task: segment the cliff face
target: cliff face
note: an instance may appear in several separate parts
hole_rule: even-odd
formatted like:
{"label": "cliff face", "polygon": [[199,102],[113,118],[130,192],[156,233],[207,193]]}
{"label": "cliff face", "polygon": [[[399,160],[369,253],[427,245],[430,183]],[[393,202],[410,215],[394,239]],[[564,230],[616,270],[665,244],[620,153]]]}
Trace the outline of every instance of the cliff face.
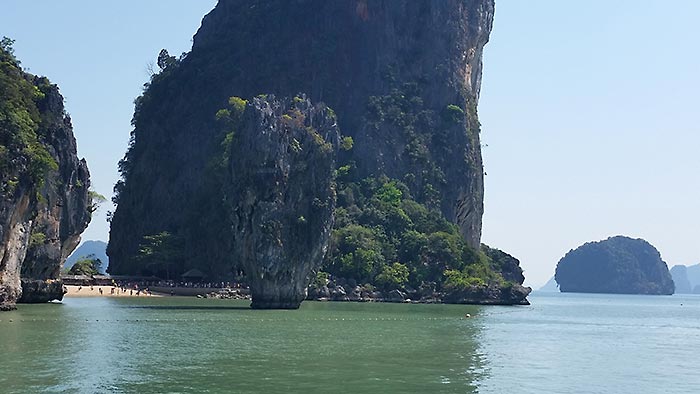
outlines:
{"label": "cliff face", "polygon": [[621,236],[616,236],[603,241],[587,243],[578,248],[567,253],[557,264],[555,278],[560,287],[561,292],[638,294],[662,294],[669,295],[674,293],[674,284],[666,264],[661,258],[660,253],[649,243],[641,239],[633,239]]}
{"label": "cliff face", "polygon": [[21,298],[21,302],[40,302],[63,298],[62,287],[56,280],[63,262],[76,246],[90,219],[89,174],[85,161],[77,159],[77,150],[70,119],[64,111],[63,99],[56,86],[51,84],[46,78],[33,76],[22,71],[12,53],[8,42],[4,42],[0,58],[0,168],[0,308],[9,309]]}
{"label": "cliff face", "polygon": [[335,192],[333,188],[333,173],[335,169],[335,158],[340,137],[335,117],[325,106],[313,107],[309,101],[298,97],[293,100],[276,101],[273,97],[253,99],[245,111],[230,144],[230,180],[226,188],[226,201],[231,217],[236,254],[240,259],[250,284],[253,308],[297,308],[305,297],[312,275],[319,268],[326,253],[333,223],[333,213],[335,205]]}
{"label": "cliff face", "polygon": [[204,269],[217,278],[231,269],[231,241],[208,229],[224,225],[220,216],[202,209],[192,214],[194,206],[218,206],[219,201],[205,202],[199,192],[207,187],[205,174],[210,160],[220,148],[221,135],[215,124],[214,113],[225,104],[229,96],[252,97],[264,92],[287,98],[306,91],[312,102],[324,102],[337,112],[340,129],[356,141],[353,150],[341,155],[344,162],[354,162],[359,177],[384,175],[404,182],[418,202],[439,208],[447,219],[457,224],[469,245],[479,249],[483,203],[483,175],[476,108],[481,76],[481,53],[490,32],[494,9],[493,0],[352,0],[336,1],[314,0],[222,0],[203,22],[190,53],[180,61],[163,61],[164,71],[155,77],[136,105],[132,146],[120,166],[125,180],[116,186],[118,204],[112,222],[108,252],[112,274],[144,272],[135,258],[144,236],[167,231],[180,234],[186,249],[182,272],[194,261],[206,261]]}
{"label": "cliff face", "polygon": [[[356,140],[352,155],[363,175],[383,175],[404,181],[422,202],[431,200],[440,206],[446,218],[458,224],[464,237],[472,247],[479,248],[483,207],[483,176],[476,108],[481,81],[482,50],[490,34],[494,8],[492,0],[450,0],[446,1],[416,0],[335,1],[313,0],[294,2],[223,0],[205,19],[194,40],[192,56],[195,60],[211,55],[211,74],[242,97],[268,92],[288,96],[307,91],[312,100],[325,102],[338,113],[341,130]],[[444,126],[444,119],[454,117],[464,121]]]}

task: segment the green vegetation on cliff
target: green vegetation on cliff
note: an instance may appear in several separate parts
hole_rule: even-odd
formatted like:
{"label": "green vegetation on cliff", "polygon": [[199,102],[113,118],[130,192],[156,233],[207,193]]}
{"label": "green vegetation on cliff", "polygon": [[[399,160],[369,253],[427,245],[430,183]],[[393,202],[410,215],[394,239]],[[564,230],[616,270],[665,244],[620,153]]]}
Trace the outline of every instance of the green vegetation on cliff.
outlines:
{"label": "green vegetation on cliff", "polygon": [[42,142],[47,136],[43,134],[39,126],[42,121],[40,112],[38,108],[39,102],[46,98],[45,90],[51,87],[45,78],[39,78],[35,85],[22,70],[19,62],[14,56],[13,45],[14,41],[5,36],[0,42],[0,178],[4,188],[3,193],[11,194],[17,186],[20,179],[26,174],[32,179],[33,183],[39,186],[43,185],[47,171],[58,169],[57,164]]}
{"label": "green vegetation on cliff", "polygon": [[64,110],[64,100],[57,87],[46,78],[33,75],[23,70],[14,55],[13,40],[4,37],[0,42],[0,257],[0,309],[11,308],[23,291],[21,302],[39,302],[62,297],[60,283],[54,283],[66,256],[77,246],[82,232],[87,226],[93,213],[100,201],[100,195],[89,191],[90,181],[86,162],[78,158],[71,120]]}
{"label": "green vegetation on cliff", "polygon": [[[348,160],[337,168],[335,179],[337,197],[334,227],[330,249],[320,272],[389,290],[408,286],[416,288],[426,283],[433,283],[438,289],[453,290],[489,285],[506,286],[507,282],[500,273],[502,268],[497,260],[483,252],[472,249],[460,234],[458,226],[448,221],[439,209],[439,202],[424,195],[425,205],[415,201],[406,183],[384,176],[359,179],[354,160]],[[418,168],[425,168],[430,161],[426,158],[420,159],[420,152],[426,152],[425,143],[414,129],[418,119],[432,119],[432,112],[421,110],[420,98],[396,89],[391,96],[371,99],[371,112],[377,114],[377,121],[388,122],[403,127],[403,131],[417,142],[412,145],[417,160],[422,162]],[[235,130],[241,126],[241,119],[247,100],[231,96],[226,107],[217,111],[216,118],[221,128],[221,147],[210,163],[208,175],[213,180],[223,179],[228,164],[230,144],[234,140]],[[423,185],[422,190],[431,190],[428,179],[439,179],[439,169],[432,173],[423,171],[417,175],[410,172],[405,177]],[[446,109],[445,122],[460,122],[464,114],[457,106]],[[303,117],[298,111],[292,110],[282,116],[283,120],[291,125],[304,123]],[[355,142],[352,137],[342,137],[341,148],[346,152],[351,151]],[[220,194],[219,186],[215,186],[209,193]],[[292,141],[291,150],[299,149]],[[507,268],[521,272],[517,266]],[[297,96],[293,102],[303,101]],[[411,109],[409,103],[418,109]]]}
{"label": "green vegetation on cliff", "polygon": [[357,283],[368,284],[387,290],[408,287],[417,288],[426,283],[432,283],[439,289],[447,290],[460,289],[491,284],[503,286],[506,282],[495,266],[495,262],[482,251],[475,250],[468,245],[460,234],[457,226],[446,220],[440,211],[415,201],[404,183],[384,177],[371,177],[354,181],[352,165],[340,166],[336,182],[338,198],[335,224],[330,251],[322,270],[337,278],[352,279]]}

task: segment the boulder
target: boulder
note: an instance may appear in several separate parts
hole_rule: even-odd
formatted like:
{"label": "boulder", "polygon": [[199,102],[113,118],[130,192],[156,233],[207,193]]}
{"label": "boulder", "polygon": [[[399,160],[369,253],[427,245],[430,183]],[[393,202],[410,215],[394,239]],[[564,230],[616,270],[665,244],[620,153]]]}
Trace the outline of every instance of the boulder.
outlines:
{"label": "boulder", "polygon": [[66,292],[61,280],[36,280],[23,278],[21,281],[22,289],[22,295],[18,302],[23,303],[43,303],[55,300],[61,301]]}
{"label": "boulder", "polygon": [[396,290],[391,290],[387,295],[385,299],[385,301],[390,302],[403,302],[406,298],[406,294],[399,290],[394,289]]}

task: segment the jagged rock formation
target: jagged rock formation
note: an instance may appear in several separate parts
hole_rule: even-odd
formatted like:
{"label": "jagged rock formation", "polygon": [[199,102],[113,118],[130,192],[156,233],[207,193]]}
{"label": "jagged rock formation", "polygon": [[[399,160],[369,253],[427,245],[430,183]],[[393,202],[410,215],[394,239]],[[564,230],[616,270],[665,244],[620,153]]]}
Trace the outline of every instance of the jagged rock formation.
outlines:
{"label": "jagged rock formation", "polygon": [[587,243],[578,248],[567,253],[559,262],[556,269],[555,280],[559,283],[561,292],[608,293],[635,294],[674,294],[674,284],[666,264],[661,258],[660,253],[649,243],[641,239],[636,239],[620,236],[616,236],[603,241]]}
{"label": "jagged rock formation", "polygon": [[64,294],[64,289],[63,282],[59,279],[37,279],[21,278],[22,295],[18,302],[19,303],[45,303],[54,300],[62,300]]}
{"label": "jagged rock formation", "polygon": [[444,1],[420,0],[351,0],[339,1],[309,0],[297,2],[285,1],[224,0],[204,20],[201,28],[195,37],[191,57],[198,68],[205,67],[205,74],[218,75],[216,83],[243,98],[266,92],[288,97],[302,91],[309,93],[312,101],[323,101],[337,112],[341,130],[355,139],[356,144],[352,153],[362,176],[383,174],[406,182],[414,195],[425,201],[433,198],[437,200],[446,218],[458,224],[464,237],[472,247],[479,249],[483,208],[483,175],[476,108],[481,82],[482,50],[490,34],[494,9],[493,0]]}
{"label": "jagged rock formation", "polygon": [[254,98],[246,108],[230,144],[230,164],[231,176],[226,198],[231,213],[235,250],[246,272],[252,295],[252,308],[297,308],[304,299],[311,277],[320,266],[327,249],[332,226],[335,197],[333,186],[333,175],[340,136],[335,117],[325,106],[312,106],[310,101],[299,97],[278,101],[272,96],[268,98]]}
{"label": "jagged rock formation", "polygon": [[[226,249],[202,243],[204,229],[186,230],[190,221],[183,213],[198,202],[207,163],[219,147],[219,136],[213,115],[230,96],[251,97],[268,92],[280,97],[290,97],[306,91],[313,102],[325,102],[337,112],[340,129],[356,141],[351,155],[362,176],[372,174],[405,180],[417,198],[438,204],[447,219],[457,223],[471,247],[479,248],[483,207],[483,175],[476,108],[481,78],[481,54],[491,29],[494,7],[492,0],[447,1],[417,0],[348,0],[340,1],[308,0],[292,2],[284,0],[222,0],[205,19],[194,40],[192,51],[180,62],[162,62],[168,67],[152,81],[149,88],[137,103],[133,144],[120,168],[126,181],[117,185],[117,209],[113,218],[108,251],[111,273],[133,273],[143,269],[133,258],[144,235],[180,230],[189,251],[186,261],[226,261],[226,257],[209,252]],[[231,267],[211,267],[205,270],[219,272]]]}
{"label": "jagged rock formation", "polygon": [[62,286],[56,280],[63,262],[78,244],[82,232],[90,221],[91,209],[89,173],[85,161],[77,159],[77,151],[70,118],[64,111],[63,100],[56,85],[51,84],[48,79],[23,72],[12,53],[11,42],[3,40],[0,56],[0,309],[12,309],[18,298],[29,303],[63,298]]}
{"label": "jagged rock formation", "polygon": [[[338,163],[343,163],[346,187],[353,188],[372,178],[380,189],[382,182],[403,187],[401,204],[409,204],[417,216],[439,216],[454,224],[464,241],[450,243],[461,261],[437,266],[425,275],[442,276],[442,270],[457,269],[478,261],[490,273],[489,263],[476,258],[463,262],[462,242],[479,251],[483,208],[483,171],[476,109],[481,81],[481,55],[490,33],[494,9],[493,0],[335,0],[221,0],[213,11],[205,17],[189,54],[177,59],[161,51],[158,63],[162,71],[153,77],[136,104],[131,145],[119,167],[124,179],[115,186],[117,208],[113,216],[108,251],[111,274],[139,274],[178,275],[195,266],[212,278],[230,277],[238,265],[237,246],[223,211],[227,210],[220,194],[220,159],[229,134],[217,119],[231,96],[250,98],[262,93],[288,98],[305,91],[312,102],[323,102],[336,111],[339,128],[355,142],[352,148],[338,154]],[[171,259],[168,271],[145,263],[137,256],[145,240],[158,234],[172,234],[183,247],[178,259]],[[439,243],[454,230],[440,224],[422,231],[430,242]],[[231,160],[246,160],[248,154],[244,152]],[[352,199],[343,202],[348,207],[357,206]],[[519,278],[504,280],[516,284]],[[393,260],[374,265],[393,264]]]}

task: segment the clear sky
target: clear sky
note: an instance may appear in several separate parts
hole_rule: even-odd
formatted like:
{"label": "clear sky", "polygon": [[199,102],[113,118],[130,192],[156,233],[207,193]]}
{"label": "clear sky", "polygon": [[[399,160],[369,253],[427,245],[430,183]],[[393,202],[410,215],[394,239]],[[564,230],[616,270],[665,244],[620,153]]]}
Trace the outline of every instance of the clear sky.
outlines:
{"label": "clear sky", "polygon": [[[697,95],[700,90],[699,1],[627,0],[497,0],[494,30],[485,51],[485,66],[480,106],[486,175],[486,191],[483,241],[517,256],[525,269],[526,283],[537,288],[553,275],[555,264],[565,253],[583,243],[619,234],[644,238],[657,247],[669,265],[700,263],[700,126]],[[216,0],[121,0],[117,2],[86,0],[2,0],[0,34],[16,39],[16,54],[28,71],[47,76],[60,86],[73,121],[80,154],[88,160],[94,188],[108,197],[117,178],[116,163],[124,154],[129,135],[134,100],[148,79],[148,64],[154,62],[161,47],[175,55],[188,50],[202,17],[215,5]],[[108,240],[108,227],[104,214],[112,205],[105,204],[82,238]]]}

